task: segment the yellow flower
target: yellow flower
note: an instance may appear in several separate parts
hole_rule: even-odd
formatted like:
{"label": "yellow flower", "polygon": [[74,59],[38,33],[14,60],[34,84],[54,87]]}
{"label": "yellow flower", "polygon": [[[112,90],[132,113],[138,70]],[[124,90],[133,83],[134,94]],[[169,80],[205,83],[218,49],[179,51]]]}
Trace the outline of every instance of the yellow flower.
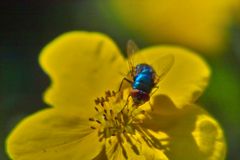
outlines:
{"label": "yellow flower", "polygon": [[129,28],[143,36],[148,40],[152,42],[164,43],[168,42],[180,44],[211,54],[216,53],[225,47],[226,47],[227,30],[232,20],[234,9],[237,0],[185,0],[181,1],[177,0],[140,0],[142,1],[134,0],[129,1],[127,0],[115,0],[111,2],[112,10],[120,17],[119,19]]}
{"label": "yellow flower", "polygon": [[142,62],[150,64],[154,67],[160,63],[156,59],[166,53],[173,55],[175,59],[174,64],[168,74],[159,84],[159,89],[151,98],[150,102],[134,109],[130,104],[126,109],[122,109],[126,103],[128,88],[121,92],[115,92],[111,90],[117,90],[123,77],[120,73],[127,73],[127,62],[121,55],[116,45],[105,35],[99,33],[77,32],[63,34],[44,48],[40,56],[40,64],[53,81],[46,93],[44,99],[52,108],[45,109],[26,118],[12,131],[7,140],[7,151],[10,157],[15,160],[60,160],[70,159],[74,160],[103,159],[129,159],[133,160],[146,159],[180,159],[217,160],[224,159],[226,150],[223,132],[217,122],[205,111],[198,106],[192,103],[200,96],[207,84],[210,73],[209,69],[202,59],[190,51],[182,48],[171,46],[158,46],[141,50],[135,55],[136,63]]}

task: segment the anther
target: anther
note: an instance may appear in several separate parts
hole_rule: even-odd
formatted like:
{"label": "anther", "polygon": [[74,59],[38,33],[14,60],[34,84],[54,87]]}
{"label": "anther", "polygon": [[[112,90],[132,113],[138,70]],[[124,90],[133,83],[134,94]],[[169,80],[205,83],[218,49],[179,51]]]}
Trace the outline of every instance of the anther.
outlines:
{"label": "anther", "polygon": [[109,102],[109,99],[106,95],[105,100],[107,102]]}
{"label": "anther", "polygon": [[121,110],[121,114],[125,114],[124,113],[125,108],[122,108]]}
{"label": "anther", "polygon": [[94,121],[94,118],[89,118],[89,121]]}
{"label": "anther", "polygon": [[103,114],[104,120],[107,121],[108,120],[105,114]]}
{"label": "anther", "polygon": [[90,126],[91,129],[96,129],[96,127]]}
{"label": "anther", "polygon": [[101,102],[105,102],[105,101],[104,97],[101,97]]}
{"label": "anther", "polygon": [[144,110],[142,110],[141,113],[144,114],[147,112]]}
{"label": "anther", "polygon": [[105,109],[104,108],[104,113],[108,114],[107,113],[107,110]]}
{"label": "anther", "polygon": [[102,123],[98,120],[95,121],[100,124]]}
{"label": "anther", "polygon": [[110,113],[112,117],[114,113],[112,109],[110,109]]}
{"label": "anther", "polygon": [[95,98],[95,103],[97,106],[100,102],[100,99],[98,98],[96,100]]}
{"label": "anther", "polygon": [[111,92],[109,90],[105,92],[106,97],[111,97]]}
{"label": "anther", "polygon": [[103,142],[102,141],[104,138],[105,137],[100,137],[99,140],[99,142]]}
{"label": "anther", "polygon": [[98,113],[99,111],[97,107],[96,106],[95,109]]}
{"label": "anther", "polygon": [[112,95],[115,96],[116,94],[116,92],[114,91],[112,91]]}

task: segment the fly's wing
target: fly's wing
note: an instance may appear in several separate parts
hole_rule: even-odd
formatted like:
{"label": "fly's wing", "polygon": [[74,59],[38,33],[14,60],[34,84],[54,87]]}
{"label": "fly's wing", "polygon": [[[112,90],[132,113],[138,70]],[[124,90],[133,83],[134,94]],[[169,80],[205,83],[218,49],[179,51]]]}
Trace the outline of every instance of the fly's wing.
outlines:
{"label": "fly's wing", "polygon": [[134,59],[133,57],[135,53],[139,50],[136,44],[133,40],[128,40],[127,45],[127,52],[128,60],[129,68],[132,78],[134,75],[134,71],[135,67],[133,59]]}
{"label": "fly's wing", "polygon": [[174,56],[171,54],[166,54],[159,58],[154,60],[156,62],[153,64],[157,64],[154,67],[154,68],[156,72],[155,84],[156,84],[164,78],[170,70],[174,63]]}

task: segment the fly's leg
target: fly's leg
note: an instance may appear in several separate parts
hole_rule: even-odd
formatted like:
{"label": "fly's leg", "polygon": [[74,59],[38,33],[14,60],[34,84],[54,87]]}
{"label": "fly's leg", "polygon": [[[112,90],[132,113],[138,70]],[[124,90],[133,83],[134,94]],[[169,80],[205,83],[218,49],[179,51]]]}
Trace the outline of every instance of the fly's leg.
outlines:
{"label": "fly's leg", "polygon": [[125,77],[124,77],[121,82],[118,90],[119,93],[122,88],[123,82],[125,81],[131,84],[134,82],[130,80]]}
{"label": "fly's leg", "polygon": [[148,102],[149,104],[152,112],[153,110],[153,105],[150,101]]}
{"label": "fly's leg", "polygon": [[121,111],[122,113],[127,106],[128,106],[130,94],[129,94],[126,100],[126,102]]}
{"label": "fly's leg", "polygon": [[[159,86],[154,86],[154,89],[150,95],[150,97],[156,93],[156,92],[159,88]],[[152,110],[153,110],[153,107],[151,106],[153,106],[150,101],[149,99],[149,104]]]}
{"label": "fly's leg", "polygon": [[156,92],[159,88],[159,86],[154,86],[154,89],[150,95],[150,98],[155,92],[156,94]]}
{"label": "fly's leg", "polygon": [[[128,79],[125,77],[124,77],[121,82],[119,88],[118,92],[120,92],[122,88],[124,82],[128,82],[129,84],[133,84],[133,81]],[[126,100],[126,102],[121,111],[122,113],[127,106],[128,106],[130,94],[129,94]]]}
{"label": "fly's leg", "polygon": [[151,92],[150,97],[159,89],[159,86],[156,85],[159,83],[160,79],[160,77],[156,75],[155,75],[151,78],[154,78],[154,88],[153,86],[154,90]]}

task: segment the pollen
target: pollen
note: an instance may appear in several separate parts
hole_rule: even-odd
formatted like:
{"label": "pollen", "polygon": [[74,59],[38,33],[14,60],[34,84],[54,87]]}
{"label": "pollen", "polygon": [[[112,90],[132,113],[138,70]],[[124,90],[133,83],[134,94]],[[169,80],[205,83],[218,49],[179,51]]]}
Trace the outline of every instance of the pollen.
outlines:
{"label": "pollen", "polygon": [[96,98],[95,100],[95,104],[94,108],[96,112],[96,113],[95,117],[90,117],[89,120],[90,124],[90,128],[95,129],[97,129],[99,133],[103,138],[107,138],[112,136],[116,136],[127,133],[134,133],[134,132],[142,122],[141,117],[145,116],[146,112],[142,109],[141,108],[137,108],[134,106],[132,101],[126,98],[127,99],[123,98],[126,97],[123,92],[107,91],[106,90],[105,95],[106,96]]}

